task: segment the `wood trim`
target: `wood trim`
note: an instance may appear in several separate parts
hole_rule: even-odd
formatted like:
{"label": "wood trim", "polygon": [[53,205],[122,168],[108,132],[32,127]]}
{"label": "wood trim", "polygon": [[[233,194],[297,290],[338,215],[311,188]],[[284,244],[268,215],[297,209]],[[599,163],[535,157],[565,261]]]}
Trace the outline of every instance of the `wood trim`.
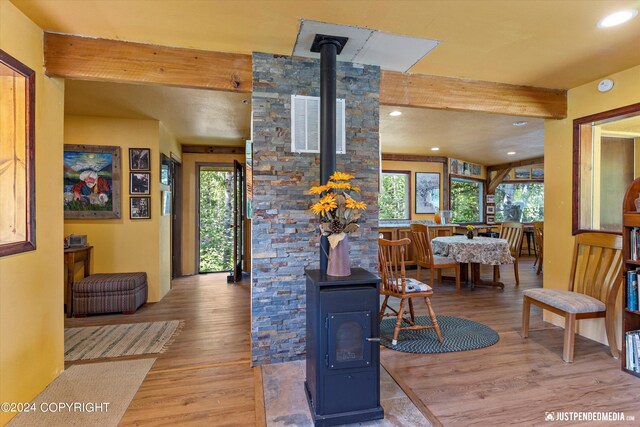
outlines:
{"label": "wood trim", "polygon": [[567,117],[567,99],[566,90],[541,88],[439,76],[402,73],[382,70],[380,81],[380,104],[385,105],[484,112],[509,115],[555,119],[563,119]]}
{"label": "wood trim", "polygon": [[256,427],[267,427],[265,405],[263,385],[263,381],[262,366],[256,366],[252,368],[254,375],[254,389],[255,411],[255,423]]}
{"label": "wood trim", "polygon": [[182,152],[185,153],[212,154],[245,154],[246,148],[243,146],[216,146],[194,145],[182,145]]}
{"label": "wood trim", "polygon": [[408,178],[408,208],[409,218],[399,218],[396,220],[412,220],[412,211],[411,206],[412,196],[412,187],[411,183],[412,177],[412,171],[408,170],[391,170],[383,169],[382,171],[383,175],[385,173],[406,174]]}
{"label": "wood trim", "polygon": [[507,163],[489,166],[486,167],[487,173],[488,175],[490,171],[502,170],[507,168],[511,169],[512,168],[526,166],[541,164],[544,164],[544,156],[540,157]]}
{"label": "wood trim", "polygon": [[252,92],[252,68],[250,55],[217,52],[156,45],[44,32],[44,61],[47,76],[102,81],[109,81],[135,83],[151,83],[182,87],[201,88],[247,93]]}
{"label": "wood trim", "polygon": [[[499,171],[494,179],[490,180],[487,177],[487,187],[486,192],[491,195],[495,194],[498,185],[503,182],[505,177],[508,175],[512,168],[507,168]],[[489,177],[489,174],[486,175]]]}
{"label": "wood trim", "polygon": [[448,158],[443,156],[437,156],[415,155],[402,154],[386,153],[382,153],[381,157],[383,161],[402,161],[419,162],[446,163],[448,162]]}
{"label": "wood trim", "polygon": [[183,227],[183,191],[182,187],[183,183],[182,178],[182,163],[171,157],[173,173],[172,188],[172,195],[173,203],[171,215],[172,253],[172,278],[182,277],[182,249]]}

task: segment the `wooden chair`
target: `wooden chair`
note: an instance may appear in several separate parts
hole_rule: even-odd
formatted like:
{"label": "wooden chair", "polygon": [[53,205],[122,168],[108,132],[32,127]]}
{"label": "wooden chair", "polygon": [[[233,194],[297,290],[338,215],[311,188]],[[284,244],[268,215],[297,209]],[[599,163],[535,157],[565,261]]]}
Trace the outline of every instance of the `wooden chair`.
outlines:
{"label": "wooden chair", "polygon": [[[384,297],[379,316],[380,322],[385,317],[393,316],[397,318],[395,326],[392,344],[396,346],[400,330],[411,330],[434,329],[439,341],[442,342],[442,337],[435,313],[431,306],[429,297],[434,294],[431,287],[415,279],[407,278],[405,272],[405,255],[411,240],[405,239],[394,241],[379,239],[379,267],[381,278],[381,287],[380,292]],[[424,298],[433,326],[421,326],[415,324],[413,298]],[[390,297],[400,298],[400,306],[397,311],[387,304]],[[405,311],[405,305],[408,300],[410,318],[404,317]],[[411,326],[401,327],[403,320]],[[393,313],[384,313],[388,307]]]}
{"label": "wooden chair", "polygon": [[536,260],[533,265],[535,266],[537,262],[537,269],[536,274],[538,275],[542,272],[543,258],[543,227],[544,223],[541,221],[533,223],[534,238],[534,242],[536,249]]}
{"label": "wooden chair", "polygon": [[417,269],[417,279],[421,280],[421,267],[428,268],[430,271],[431,286],[434,287],[434,271],[437,271],[437,279],[440,284],[442,280],[442,269],[447,268],[453,268],[455,271],[456,289],[460,290],[460,265],[452,258],[435,255],[433,253],[429,237],[430,235],[430,230],[426,225],[420,224],[411,224],[410,227],[413,239]]}
{"label": "wooden chair", "polygon": [[[519,254],[522,243],[524,231],[523,223],[511,222],[505,222],[501,224],[499,238],[507,240],[509,244],[511,254],[514,258],[514,271],[516,286],[519,286],[519,275],[518,264]],[[497,264],[494,268],[494,283],[500,276],[499,267]]]}
{"label": "wooden chair", "polygon": [[523,306],[522,335],[524,339],[528,337],[530,310],[530,303],[565,317],[565,327],[563,360],[569,363],[573,361],[574,340],[576,320],[604,317],[607,337],[612,357],[619,358],[615,334],[615,306],[617,294],[622,281],[622,236],[604,233],[584,233],[576,236],[575,240],[571,274],[569,280],[568,291],[544,288],[528,289],[523,292]]}

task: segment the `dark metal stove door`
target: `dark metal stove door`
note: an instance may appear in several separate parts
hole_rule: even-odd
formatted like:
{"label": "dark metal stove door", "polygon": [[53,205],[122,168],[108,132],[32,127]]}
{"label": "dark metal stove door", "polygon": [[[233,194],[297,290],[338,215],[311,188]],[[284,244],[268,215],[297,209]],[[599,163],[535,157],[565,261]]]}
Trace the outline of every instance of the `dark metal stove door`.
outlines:
{"label": "dark metal stove door", "polygon": [[371,366],[371,343],[366,339],[371,337],[371,311],[361,311],[359,312],[335,313],[328,313],[328,355],[327,360],[329,369],[335,369],[354,368]]}

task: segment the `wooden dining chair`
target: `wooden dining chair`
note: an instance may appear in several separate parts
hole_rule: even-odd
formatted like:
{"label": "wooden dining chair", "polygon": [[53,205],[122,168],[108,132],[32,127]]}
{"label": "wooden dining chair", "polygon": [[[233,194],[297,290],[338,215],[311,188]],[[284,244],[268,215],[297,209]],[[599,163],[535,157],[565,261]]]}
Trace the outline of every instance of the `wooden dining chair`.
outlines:
{"label": "wooden dining chair", "polygon": [[[397,317],[393,336],[392,345],[396,346],[400,330],[411,330],[434,329],[439,341],[442,342],[442,334],[435,313],[432,308],[429,297],[433,296],[433,291],[430,286],[415,279],[406,277],[405,264],[406,253],[411,241],[407,239],[392,241],[379,238],[379,268],[381,279],[381,285],[380,292],[384,297],[379,316],[379,322],[385,317]],[[415,325],[413,298],[424,298],[431,321],[433,326]],[[400,298],[400,305],[398,311],[387,304],[390,297]],[[405,305],[408,300],[410,318],[405,317]],[[411,326],[402,327],[402,320]],[[385,313],[388,308],[393,313]]]}
{"label": "wooden dining chair", "polygon": [[534,263],[534,267],[537,262],[537,269],[536,274],[538,275],[542,272],[543,258],[543,226],[545,224],[541,221],[533,222],[534,240],[534,244],[536,248],[536,260]]}
{"label": "wooden dining chair", "polygon": [[437,271],[437,277],[438,283],[442,283],[442,269],[451,268],[455,270],[456,289],[460,290],[460,265],[453,258],[445,257],[433,254],[429,237],[431,230],[426,225],[420,224],[411,224],[410,227],[413,239],[417,269],[417,279],[421,280],[421,267],[430,269],[430,285],[434,287],[434,272]]}
{"label": "wooden dining chair", "polygon": [[567,291],[547,288],[526,289],[523,294],[522,338],[528,338],[530,305],[534,304],[559,315],[565,316],[565,326],[563,360],[569,363],[573,361],[576,320],[604,317],[606,333],[611,353],[614,358],[618,358],[619,354],[616,343],[615,316],[616,299],[622,280],[622,236],[605,233],[584,233],[576,236],[574,246],[572,266]]}
{"label": "wooden dining chair", "polygon": [[[500,228],[499,238],[504,239],[508,241],[511,255],[514,257],[514,271],[516,286],[519,286],[519,275],[518,264],[519,254],[523,238],[524,228],[522,223],[512,222],[503,222]],[[500,276],[499,265],[495,265],[494,268],[494,283]]]}

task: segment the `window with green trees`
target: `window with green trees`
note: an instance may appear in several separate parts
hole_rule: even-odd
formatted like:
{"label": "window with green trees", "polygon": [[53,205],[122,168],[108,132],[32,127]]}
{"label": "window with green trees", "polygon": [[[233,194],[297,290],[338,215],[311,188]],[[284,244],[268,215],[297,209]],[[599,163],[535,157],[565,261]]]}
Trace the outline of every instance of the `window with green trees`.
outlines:
{"label": "window with green trees", "polygon": [[408,173],[396,172],[382,172],[381,191],[379,197],[379,219],[409,219],[409,204],[409,181],[410,177]]}
{"label": "window with green trees", "polygon": [[483,181],[461,178],[457,178],[451,177],[451,185],[450,194],[452,217],[451,221],[455,223],[479,223],[483,221]]}
{"label": "window with green trees", "polygon": [[505,221],[527,222],[540,221],[544,220],[544,184],[540,182],[529,182],[527,183],[503,183],[498,186],[495,193],[496,213],[496,221],[500,222]]}
{"label": "window with green trees", "polygon": [[233,237],[232,233],[233,219],[233,173],[229,169],[223,170],[219,167],[199,166],[199,272],[229,271],[233,269]]}

